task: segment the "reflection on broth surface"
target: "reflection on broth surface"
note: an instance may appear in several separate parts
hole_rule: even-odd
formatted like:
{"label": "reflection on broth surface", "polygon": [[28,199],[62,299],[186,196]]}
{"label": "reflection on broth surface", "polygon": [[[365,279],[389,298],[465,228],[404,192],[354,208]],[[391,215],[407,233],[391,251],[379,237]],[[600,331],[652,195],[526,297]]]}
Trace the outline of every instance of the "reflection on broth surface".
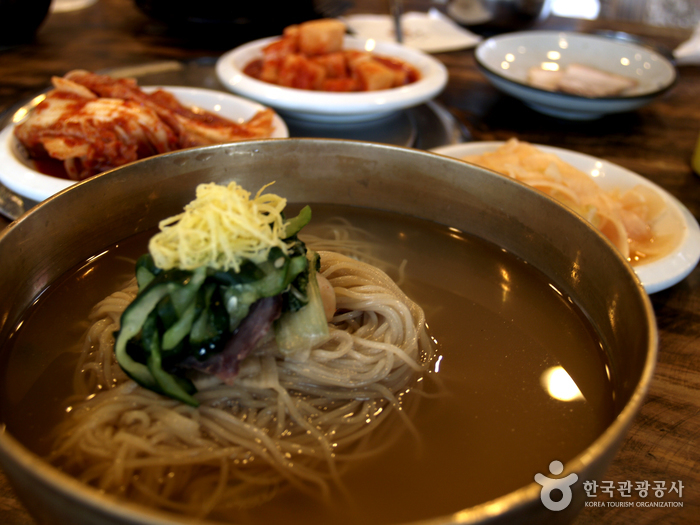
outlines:
{"label": "reflection on broth surface", "polygon": [[[312,203],[313,221],[301,235],[326,234],[328,221],[339,215],[372,235],[374,253],[407,294],[425,309],[430,335],[437,344],[438,356],[433,365],[442,388],[428,385],[426,389],[439,395],[422,399],[412,419],[418,432],[418,439],[398,420],[384,422],[401,433],[397,442],[379,456],[357,461],[342,477],[351,501],[337,494],[327,505],[288,489],[258,508],[213,517],[244,523],[387,523],[406,522],[446,514],[493,499],[532,482],[536,472],[546,472],[551,460],[569,461],[599,436],[614,417],[614,395],[598,337],[582,313],[537,270],[495,246],[441,225],[396,214]],[[92,306],[121,285],[132,275],[134,259],[146,250],[147,236],[141,235],[119,244],[80,266],[46,292],[25,319],[4,364],[3,382],[7,391],[1,415],[11,433],[37,453],[47,454],[49,429],[61,419],[70,390],[74,354],[70,354],[87,325],[86,316]]]}

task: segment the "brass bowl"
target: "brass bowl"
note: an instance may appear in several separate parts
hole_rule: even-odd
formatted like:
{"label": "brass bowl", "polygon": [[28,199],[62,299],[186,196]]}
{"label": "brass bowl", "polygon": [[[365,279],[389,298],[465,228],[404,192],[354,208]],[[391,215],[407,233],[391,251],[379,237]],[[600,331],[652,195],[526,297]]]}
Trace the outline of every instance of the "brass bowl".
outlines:
{"label": "brass bowl", "polygon": [[[295,202],[320,202],[362,206],[413,215],[452,226],[492,242],[517,255],[549,276],[559,289],[574,300],[598,330],[616,377],[616,418],[593,443],[565,465],[563,474],[576,473],[580,480],[601,478],[641,405],[653,374],[657,348],[657,335],[653,308],[634,272],[607,240],[583,220],[537,190],[461,161],[417,150],[370,143],[319,139],[269,139],[180,151],[143,160],[84,181],[44,202],[1,232],[0,242],[0,296],[14,299],[0,302],[0,359],[7,359],[7,343],[23,313],[46,286],[70,268],[115,242],[155,226],[160,219],[177,213],[191,199],[197,183],[237,181],[245,187],[256,188],[274,179],[276,192]],[[154,525],[181,521],[163,513],[114,500],[49,466],[6,431],[0,434],[0,465],[29,511],[42,523]],[[492,501],[429,521],[434,525],[450,523],[557,523],[570,521],[586,501],[581,482],[573,486],[573,503],[560,513],[547,510],[540,499],[541,486],[534,482]]]}

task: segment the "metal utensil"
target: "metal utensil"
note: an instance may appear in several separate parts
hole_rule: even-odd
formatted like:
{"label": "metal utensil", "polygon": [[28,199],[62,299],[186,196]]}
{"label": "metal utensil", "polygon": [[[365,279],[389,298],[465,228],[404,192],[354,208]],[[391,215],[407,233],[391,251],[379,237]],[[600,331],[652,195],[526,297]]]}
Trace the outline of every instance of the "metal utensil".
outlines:
{"label": "metal utensil", "polygon": [[393,20],[395,36],[398,43],[403,43],[403,32],[401,23],[401,19],[403,11],[403,0],[390,0],[390,7],[391,15]]}

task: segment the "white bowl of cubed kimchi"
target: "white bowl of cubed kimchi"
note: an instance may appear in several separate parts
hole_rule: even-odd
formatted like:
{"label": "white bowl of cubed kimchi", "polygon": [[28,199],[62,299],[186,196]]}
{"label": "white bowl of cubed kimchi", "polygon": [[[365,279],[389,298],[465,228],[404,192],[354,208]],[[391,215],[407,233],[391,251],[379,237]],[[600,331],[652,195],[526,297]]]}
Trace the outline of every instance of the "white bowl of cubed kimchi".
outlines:
{"label": "white bowl of cubed kimchi", "polygon": [[[300,57],[295,51],[282,57],[285,65],[280,67],[279,76],[267,75],[265,81],[260,78],[260,70],[266,67],[271,46],[275,54],[275,45],[284,39],[280,36],[261,39],[242,45],[221,56],[216,65],[217,76],[226,88],[237,94],[257,101],[273,108],[286,118],[329,123],[361,122],[382,118],[395,112],[422,104],[437,96],[445,87],[448,77],[447,70],[442,63],[424,52],[395,43],[356,38],[345,34],[342,38],[342,48]],[[353,69],[345,79],[333,74],[340,53],[348,54],[351,58],[343,58],[348,65],[358,57],[364,69],[359,73]],[[411,73],[399,84],[390,85],[382,82],[388,74],[386,68],[402,66]],[[304,79],[311,77],[317,80],[320,66],[324,69],[322,82],[304,84]],[[289,68],[295,69],[290,78]]]}

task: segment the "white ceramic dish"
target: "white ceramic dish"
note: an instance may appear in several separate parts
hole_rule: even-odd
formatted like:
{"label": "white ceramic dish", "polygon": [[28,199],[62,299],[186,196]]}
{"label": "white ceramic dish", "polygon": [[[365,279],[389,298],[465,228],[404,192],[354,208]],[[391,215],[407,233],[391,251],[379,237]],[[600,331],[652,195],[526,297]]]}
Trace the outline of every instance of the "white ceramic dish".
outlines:
{"label": "white ceramic dish", "polygon": [[[519,99],[532,108],[544,114],[572,120],[591,120],[607,114],[634,110],[650,102],[670,88],[676,82],[677,72],[673,64],[663,56],[651,49],[632,43],[605,37],[578,33],[550,31],[523,31],[492,37],[482,42],[476,47],[475,55],[478,66],[493,85],[500,90]],[[574,63],[590,66],[608,72],[636,79],[638,86],[623,96],[592,98],[538,89],[528,84],[527,77],[531,67],[548,64],[548,68],[557,66],[561,68]]]}
{"label": "white ceramic dish", "polygon": [[[647,186],[657,192],[664,200],[668,208],[667,220],[682,223],[683,231],[678,244],[673,251],[664,257],[648,263],[636,265],[634,269],[648,294],[660,291],[676,284],[687,276],[695,267],[700,259],[700,228],[695,218],[684,205],[662,188],[645,178],[625,168],[598,158],[564,149],[535,144],[538,149],[555,154],[563,160],[592,177],[602,189],[630,188],[639,184]],[[468,155],[476,155],[497,149],[504,142],[474,142],[435,148],[430,151],[455,158],[462,158]]]}
{"label": "white ceramic dish", "polygon": [[[483,38],[471,32],[462,27],[436,9],[432,8],[427,12],[410,12],[403,14],[401,22],[404,35],[403,43],[407,46],[415,48],[428,53],[440,53],[475,47]],[[394,30],[393,20],[390,15],[358,14],[341,18],[354,34],[362,38],[373,38],[380,41],[396,42],[396,38]]]}
{"label": "white ceramic dish", "polygon": [[275,109],[285,116],[303,120],[332,123],[357,122],[382,118],[394,112],[421,104],[433,98],[443,90],[447,82],[447,70],[442,63],[421,51],[399,44],[345,36],[344,49],[365,49],[375,54],[396,58],[409,63],[420,71],[422,78],[413,83],[397,88],[367,92],[342,93],[334,92],[324,92],[290,88],[260,81],[243,73],[245,66],[255,59],[262,57],[262,48],[280,37],[270,37],[245,44],[222,55],[217,62],[216,70],[219,80],[230,90],[239,95],[250,98]]}
{"label": "white ceramic dish", "polygon": [[[19,144],[13,133],[14,126],[9,125],[0,134],[0,182],[15,193],[32,200],[39,202],[72,185],[76,182],[43,174],[33,168],[32,163],[21,154]],[[248,120],[257,112],[265,108],[261,104],[219,91],[198,88],[163,86],[163,88],[175,95],[180,102],[187,106],[194,106],[217,114],[234,121],[241,122]],[[285,138],[289,136],[286,123],[276,114],[273,121],[274,127],[272,138]],[[30,108],[25,106],[18,111],[15,115],[24,114]],[[156,90],[157,86],[141,87],[145,91]],[[34,99],[30,105],[40,102]]]}

